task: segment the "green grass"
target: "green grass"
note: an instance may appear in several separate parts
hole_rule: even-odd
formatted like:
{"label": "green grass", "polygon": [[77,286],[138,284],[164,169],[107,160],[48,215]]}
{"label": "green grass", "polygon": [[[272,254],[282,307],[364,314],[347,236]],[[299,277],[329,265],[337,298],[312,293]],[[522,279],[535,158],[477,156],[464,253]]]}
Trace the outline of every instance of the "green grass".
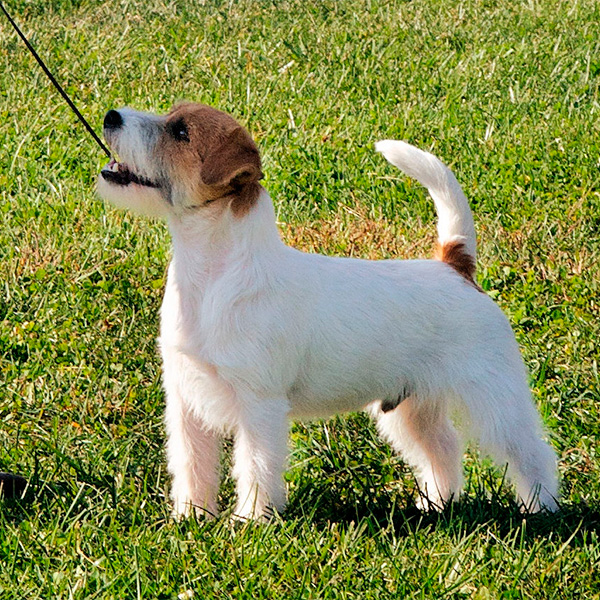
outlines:
{"label": "green grass", "polygon": [[0,17],[0,469],[27,475],[31,483],[25,499],[0,504],[0,598],[184,598],[277,598],[600,598],[600,480],[599,427],[600,251],[600,4],[594,1],[437,0],[142,1],[12,0],[7,6],[98,132],[105,110],[125,105],[163,112],[178,98],[207,102],[232,113],[249,127],[264,153],[265,184],[272,194],[286,239],[298,246],[338,255],[428,257],[436,226],[432,203],[420,187],[395,172],[372,150],[375,140],[395,136],[432,150],[452,166],[471,201],[480,238],[479,281],[509,315],[531,374],[532,388],[560,460],[565,509],[556,516],[521,517],[500,474],[470,452],[465,461],[467,484],[465,499],[440,515],[422,515],[412,506],[416,487],[410,473],[379,439],[362,414],[292,428],[288,510],[272,524],[231,528],[232,482],[226,479],[221,500],[225,516],[215,522],[173,522],[169,516],[159,364],[154,337],[170,245],[164,225],[115,211],[94,197],[94,180],[105,159],[4,20]]}

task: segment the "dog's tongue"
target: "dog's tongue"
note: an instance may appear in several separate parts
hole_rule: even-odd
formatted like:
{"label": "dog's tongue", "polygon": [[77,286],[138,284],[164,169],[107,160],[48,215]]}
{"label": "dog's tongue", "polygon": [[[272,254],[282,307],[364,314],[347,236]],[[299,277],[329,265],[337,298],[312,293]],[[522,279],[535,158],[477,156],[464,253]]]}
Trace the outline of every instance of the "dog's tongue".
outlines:
{"label": "dog's tongue", "polygon": [[159,188],[160,184],[138,175],[132,172],[126,164],[117,162],[113,157],[108,164],[102,169],[101,174],[104,179],[108,181],[119,185],[126,186],[132,183],[148,187]]}
{"label": "dog's tongue", "polygon": [[113,157],[109,162],[102,170],[113,172],[118,172],[120,164],[119,164]]}
{"label": "dog's tongue", "polygon": [[132,174],[126,165],[118,162],[112,157],[108,164],[102,169],[101,174],[105,180],[121,185],[129,185],[133,181],[137,182],[140,180]]}

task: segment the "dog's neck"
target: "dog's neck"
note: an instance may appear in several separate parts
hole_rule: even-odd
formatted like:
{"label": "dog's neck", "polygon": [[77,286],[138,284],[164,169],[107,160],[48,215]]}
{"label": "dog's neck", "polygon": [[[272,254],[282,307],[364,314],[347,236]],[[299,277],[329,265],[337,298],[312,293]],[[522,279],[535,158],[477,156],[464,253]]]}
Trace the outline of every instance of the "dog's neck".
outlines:
{"label": "dog's neck", "polygon": [[239,215],[224,203],[220,206],[216,202],[183,215],[175,215],[169,218],[169,224],[173,245],[173,268],[181,284],[186,281],[203,288],[233,266],[239,269],[251,264],[257,267],[265,260],[267,260],[283,246],[277,227],[272,201],[265,189],[261,187],[258,199],[246,214]]}

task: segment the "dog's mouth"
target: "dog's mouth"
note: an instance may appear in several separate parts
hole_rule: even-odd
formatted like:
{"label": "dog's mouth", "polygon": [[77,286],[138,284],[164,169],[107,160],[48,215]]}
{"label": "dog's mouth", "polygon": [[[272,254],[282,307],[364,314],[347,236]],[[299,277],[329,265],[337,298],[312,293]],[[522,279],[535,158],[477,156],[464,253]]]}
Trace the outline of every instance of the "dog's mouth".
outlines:
{"label": "dog's mouth", "polygon": [[119,163],[114,158],[102,169],[101,174],[104,179],[109,182],[121,186],[128,186],[132,184],[153,188],[157,188],[161,187],[159,183],[142,176],[136,174],[124,163]]}

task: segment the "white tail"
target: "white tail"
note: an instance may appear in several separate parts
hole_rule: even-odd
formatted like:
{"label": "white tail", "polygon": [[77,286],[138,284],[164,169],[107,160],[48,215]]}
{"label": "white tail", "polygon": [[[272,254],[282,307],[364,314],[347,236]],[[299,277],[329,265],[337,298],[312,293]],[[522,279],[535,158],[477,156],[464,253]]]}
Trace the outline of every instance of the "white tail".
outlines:
{"label": "white tail", "polygon": [[385,140],[375,143],[376,150],[382,153],[389,162],[417,180],[427,188],[435,204],[438,217],[438,241],[441,248],[459,244],[463,245],[465,253],[471,258],[474,266],[476,258],[476,237],[472,215],[468,202],[459,184],[451,170],[433,155],[402,141],[390,140]]}

